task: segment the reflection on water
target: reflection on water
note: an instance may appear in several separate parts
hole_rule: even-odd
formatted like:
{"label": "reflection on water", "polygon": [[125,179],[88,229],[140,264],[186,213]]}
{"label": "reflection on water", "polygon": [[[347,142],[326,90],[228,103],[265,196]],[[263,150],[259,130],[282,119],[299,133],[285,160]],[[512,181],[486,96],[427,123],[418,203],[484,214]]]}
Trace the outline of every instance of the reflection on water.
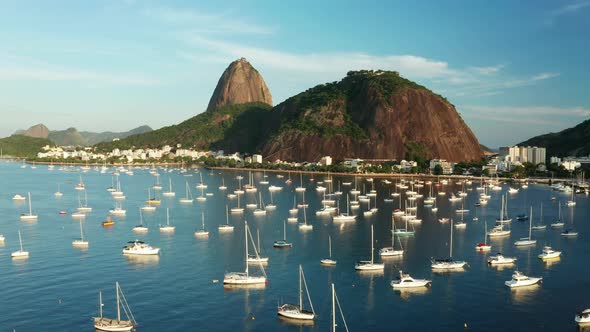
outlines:
{"label": "reflection on water", "polygon": [[401,299],[407,300],[412,296],[419,295],[417,296],[422,296],[430,293],[431,291],[431,287],[417,287],[413,288],[406,288],[396,289],[393,291],[399,295]]}
{"label": "reflection on water", "polygon": [[511,298],[514,303],[525,304],[533,303],[536,298],[541,286],[540,284],[535,284],[528,286],[524,286],[510,289]]}
{"label": "reflection on water", "polygon": [[554,258],[542,260],[546,268],[548,268],[561,262],[561,257],[557,257],[555,258]]}
{"label": "reflection on water", "polygon": [[515,265],[514,263],[510,263],[508,264],[504,264],[490,265],[490,267],[497,270],[498,271],[509,270],[514,269]]}
{"label": "reflection on water", "polygon": [[123,255],[128,262],[137,267],[145,267],[155,265],[159,263],[160,259],[160,255]]}

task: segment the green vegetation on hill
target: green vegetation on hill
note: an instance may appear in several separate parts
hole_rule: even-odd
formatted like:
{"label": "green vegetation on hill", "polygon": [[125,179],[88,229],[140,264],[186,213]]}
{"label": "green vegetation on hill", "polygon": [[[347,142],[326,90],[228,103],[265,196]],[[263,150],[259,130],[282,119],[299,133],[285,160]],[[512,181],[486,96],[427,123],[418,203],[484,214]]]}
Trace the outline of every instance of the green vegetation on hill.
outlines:
{"label": "green vegetation on hill", "polygon": [[[354,102],[359,99],[361,93],[368,91],[375,93],[383,100],[388,101],[390,97],[403,88],[409,88],[430,91],[424,87],[404,78],[394,71],[381,71],[364,70],[348,72],[346,77],[340,81],[318,85],[288,99],[282,104],[277,106],[276,109],[287,109],[281,115],[280,126],[274,134],[276,135],[289,130],[296,130],[308,133],[315,133],[323,137],[329,137],[338,134],[360,140],[368,137],[365,132],[353,118],[358,117],[363,117],[359,114],[365,105],[358,105]],[[331,123],[337,115],[342,117],[340,123]]]}
{"label": "green vegetation on hill", "polygon": [[590,155],[590,120],[587,120],[573,127],[566,129],[557,133],[551,133],[534,137],[517,145],[546,147],[547,151],[547,157],[556,156],[560,157],[573,156],[585,156]]}
{"label": "green vegetation on hill", "polygon": [[0,149],[2,149],[3,155],[17,157],[35,157],[39,151],[40,152],[42,147],[46,145],[54,145],[50,140],[42,138],[37,138],[20,135],[13,135],[8,137],[0,139]]}
{"label": "green vegetation on hill", "polygon": [[180,143],[183,148],[210,149],[223,149],[229,152],[235,151],[252,152],[262,139],[261,134],[262,124],[268,117],[271,106],[263,103],[249,103],[229,106],[201,113],[181,123],[138,135],[133,135],[115,142],[101,143],[96,146],[99,151],[110,151],[115,148],[123,149],[136,148],[156,148],[165,145],[175,146]]}

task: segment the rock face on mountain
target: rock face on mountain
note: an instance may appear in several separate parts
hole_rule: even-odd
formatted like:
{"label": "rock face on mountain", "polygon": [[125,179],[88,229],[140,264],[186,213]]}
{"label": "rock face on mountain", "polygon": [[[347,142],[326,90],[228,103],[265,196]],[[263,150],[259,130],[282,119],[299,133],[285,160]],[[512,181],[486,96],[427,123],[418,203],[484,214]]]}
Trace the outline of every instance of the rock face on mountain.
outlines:
{"label": "rock face on mountain", "polygon": [[421,157],[426,159],[439,158],[455,161],[480,160],[483,156],[483,152],[476,138],[452,105],[442,97],[417,84],[399,76],[398,72],[384,71],[352,71],[341,81],[317,86],[291,98],[273,108],[268,140],[261,147],[263,156],[269,160],[317,161],[323,156],[328,155],[337,160],[348,158],[377,159],[399,159]]}
{"label": "rock face on mountain", "polygon": [[207,110],[208,111],[227,106],[239,104],[252,103],[261,102],[272,106],[272,96],[264,80],[257,70],[245,59],[241,58],[231,63],[221,76],[208,105]]}
{"label": "rock face on mountain", "polygon": [[38,138],[48,138],[49,133],[49,129],[44,125],[42,124],[38,124],[31,127],[25,131],[23,132],[18,133],[25,136],[26,136]]}

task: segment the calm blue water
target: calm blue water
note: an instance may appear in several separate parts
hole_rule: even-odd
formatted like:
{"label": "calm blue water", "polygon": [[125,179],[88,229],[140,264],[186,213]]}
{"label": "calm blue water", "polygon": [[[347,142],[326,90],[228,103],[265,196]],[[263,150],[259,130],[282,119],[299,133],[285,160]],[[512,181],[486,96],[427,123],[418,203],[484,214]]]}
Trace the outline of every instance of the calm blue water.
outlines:
{"label": "calm blue water", "polygon": [[[470,267],[464,272],[437,274],[431,271],[429,257],[448,256],[449,224],[438,224],[438,217],[459,217],[454,211],[461,203],[451,204],[446,197],[436,196],[439,210],[436,215],[419,203],[418,214],[424,221],[416,227],[416,236],[401,239],[407,254],[402,259],[387,259],[384,273],[358,273],[354,271],[354,261],[370,258],[370,224],[375,226],[376,249],[390,244],[390,215],[400,203],[383,203],[390,188],[376,179],[379,213],[371,218],[360,217],[356,223],[342,225],[315,216],[321,197],[307,176],[303,178],[307,187],[308,221],[314,225],[313,231],[300,232],[296,224],[287,224],[287,237],[294,248],[279,250],[272,247],[273,240],[282,238],[283,224],[293,203],[294,189],[299,183],[297,178],[291,186],[269,173],[271,183],[285,188],[273,196],[279,208],[265,217],[254,217],[250,211],[244,214],[253,230],[260,229],[262,251],[271,258],[266,270],[270,281],[265,289],[227,289],[213,279],[222,280],[225,272],[244,270],[243,217],[231,216],[230,222],[236,226],[234,233],[218,234],[217,225],[225,222],[226,195],[217,190],[223,176],[231,192],[237,185],[236,172],[203,172],[204,179],[213,195],[205,202],[184,206],[177,201],[184,196],[184,180],[189,181],[194,196],[199,195],[195,185],[199,180],[198,174],[188,178],[176,171],[160,170],[164,190],[171,176],[176,198],[162,198],[162,205],[153,213],[144,213],[144,221],[151,229],[146,235],[135,234],[130,230],[139,221],[139,211],[155,178],[145,170],[135,169],[135,176],[121,175],[121,186],[127,197],[123,204],[128,216],[116,219],[116,225],[108,229],[99,226],[115,203],[106,189],[111,185],[111,175],[92,170],[81,174],[87,186],[89,206],[94,208],[82,224],[91,247],[87,250],[72,248],[71,241],[79,236],[79,223],[69,215],[58,215],[59,210],[75,211],[78,191],[73,190],[80,173],[49,171],[46,166],[21,169],[20,164],[0,163],[0,214],[0,232],[7,238],[0,248],[0,331],[92,331],[91,317],[97,314],[97,291],[102,288],[105,316],[115,316],[114,282],[119,280],[142,331],[204,330],[211,331],[328,331],[330,323],[330,283],[334,282],[350,331],[375,331],[387,329],[422,331],[458,331],[467,323],[469,330],[559,331],[574,330],[573,317],[576,311],[590,306],[590,266],[587,262],[590,251],[587,196],[578,196],[576,209],[564,208],[563,213],[568,223],[573,221],[580,234],[577,238],[562,238],[557,230],[535,231],[533,237],[539,240],[536,246],[520,250],[512,245],[515,240],[528,234],[528,223],[513,222],[511,237],[492,241],[492,253],[477,253],[473,246],[483,239],[485,219],[490,227],[499,213],[501,192],[494,192],[488,205],[477,210],[479,222],[472,222],[477,195],[475,182],[466,200],[468,227],[464,230],[455,230],[454,258],[468,260]],[[318,318],[312,326],[294,325],[276,318],[277,302],[297,300],[297,266],[303,265]],[[544,221],[549,224],[557,217],[557,203],[551,201],[552,195],[565,202],[569,197],[539,185],[533,185],[509,197],[509,215],[527,212],[531,203],[538,218],[540,202],[544,204]],[[518,258],[518,269],[532,276],[542,276],[544,281],[540,287],[512,291],[503,285],[515,268],[496,269],[485,264],[487,256],[498,251]],[[401,268],[416,277],[433,279],[432,287],[421,292],[394,292],[389,284]],[[136,237],[162,249],[159,257],[131,259],[121,254],[122,245]],[[11,198],[16,192],[26,196],[28,190],[33,195],[33,210],[40,216],[38,222],[20,222],[18,216],[29,208],[26,203],[15,204]],[[546,243],[563,252],[561,260],[551,265],[536,258]],[[31,253],[28,260],[11,260],[10,253],[18,248],[18,229],[22,232],[24,247]],[[175,234],[161,234],[156,227],[165,221],[165,207],[170,207],[171,223],[177,227]],[[321,266],[318,261],[328,255],[328,235],[332,235],[333,255],[339,265],[331,268]],[[205,212],[206,226],[211,232],[208,239],[197,239],[192,233],[201,227],[201,212]],[[53,196],[59,182],[64,196],[58,199]],[[334,177],[334,184],[353,179]],[[263,190],[264,201],[270,201],[269,191]],[[253,201],[256,194],[247,194],[246,200]],[[262,173],[255,173],[256,182],[262,178]],[[345,206],[345,196],[341,196],[341,206]]]}

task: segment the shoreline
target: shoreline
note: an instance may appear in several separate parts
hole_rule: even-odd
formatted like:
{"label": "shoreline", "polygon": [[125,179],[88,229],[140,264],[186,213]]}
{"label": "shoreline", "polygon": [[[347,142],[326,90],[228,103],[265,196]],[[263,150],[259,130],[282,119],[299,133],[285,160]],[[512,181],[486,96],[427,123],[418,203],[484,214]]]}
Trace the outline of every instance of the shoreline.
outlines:
{"label": "shoreline", "polygon": [[109,164],[99,163],[82,163],[60,162],[50,162],[32,161],[26,160],[25,163],[35,165],[43,165],[66,166],[83,166],[96,167],[100,167],[105,165],[109,167],[117,167],[122,166],[126,167],[147,166],[181,166],[184,164],[180,162],[153,163],[131,163],[133,164],[125,163],[113,163]]}

